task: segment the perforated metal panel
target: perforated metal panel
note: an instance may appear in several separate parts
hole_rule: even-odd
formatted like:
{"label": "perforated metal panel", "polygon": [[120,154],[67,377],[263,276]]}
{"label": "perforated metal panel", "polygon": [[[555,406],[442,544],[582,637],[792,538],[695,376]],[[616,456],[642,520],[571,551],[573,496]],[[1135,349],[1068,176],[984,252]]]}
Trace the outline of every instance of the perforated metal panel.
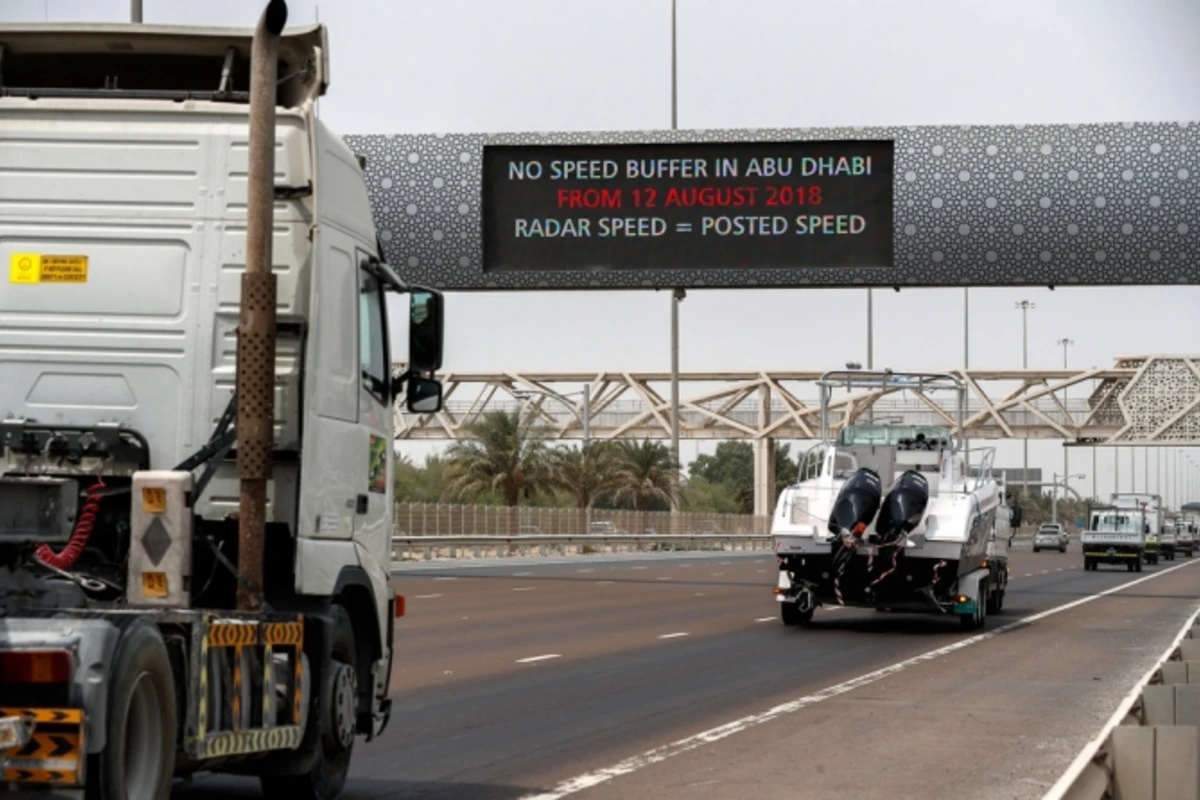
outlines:
{"label": "perforated metal panel", "polygon": [[[1095,124],[1091,125],[760,129],[609,132],[347,136],[351,148],[367,157],[368,187],[378,228],[390,261],[410,281],[446,289],[479,290],[670,287],[839,286],[1083,285],[1200,283],[1200,122]],[[851,268],[603,271],[557,271],[484,273],[482,263],[482,153],[487,144],[576,144],[788,140],[892,139],[895,143],[895,265],[889,268]]]}

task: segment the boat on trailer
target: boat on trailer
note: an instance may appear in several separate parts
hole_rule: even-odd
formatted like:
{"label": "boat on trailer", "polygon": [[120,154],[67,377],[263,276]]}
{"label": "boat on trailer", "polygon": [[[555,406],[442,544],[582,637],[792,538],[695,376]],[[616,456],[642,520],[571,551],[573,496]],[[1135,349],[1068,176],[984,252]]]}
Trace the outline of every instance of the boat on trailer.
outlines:
{"label": "boat on trailer", "polygon": [[[825,372],[820,381],[821,440],[802,457],[799,482],[781,492],[772,520],[772,539],[780,570],[775,591],[784,624],[808,626],[818,605],[833,605],[957,615],[967,631],[984,626],[987,615],[1001,610],[1008,579],[1007,553],[996,537],[997,513],[1007,513],[1002,489],[992,474],[995,448],[968,449],[963,437],[966,393],[962,380],[947,373],[906,373],[848,370]],[[833,436],[830,407],[835,390],[864,390],[877,396],[906,392],[922,398],[946,425],[905,425],[883,420],[844,424]],[[929,399],[934,392],[956,392],[957,419],[953,420]]]}

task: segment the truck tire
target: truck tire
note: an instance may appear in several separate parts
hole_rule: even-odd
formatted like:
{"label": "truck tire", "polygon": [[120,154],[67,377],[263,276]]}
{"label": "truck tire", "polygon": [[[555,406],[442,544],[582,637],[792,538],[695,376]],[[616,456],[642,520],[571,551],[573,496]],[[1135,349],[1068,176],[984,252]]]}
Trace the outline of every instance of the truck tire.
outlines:
{"label": "truck tire", "polygon": [[331,660],[321,687],[322,697],[328,700],[318,700],[319,713],[309,723],[320,725],[317,746],[321,751],[312,769],[305,774],[261,776],[260,783],[266,798],[285,797],[289,800],[332,800],[342,793],[349,770],[357,721],[356,649],[351,618],[343,606],[333,605],[333,632]]}
{"label": "truck tire", "polygon": [[146,619],[138,619],[123,632],[112,666],[106,725],[106,744],[102,752],[88,757],[88,777],[86,792],[87,800],[166,800],[170,797],[175,766],[177,713],[174,676],[166,646],[156,626]]}

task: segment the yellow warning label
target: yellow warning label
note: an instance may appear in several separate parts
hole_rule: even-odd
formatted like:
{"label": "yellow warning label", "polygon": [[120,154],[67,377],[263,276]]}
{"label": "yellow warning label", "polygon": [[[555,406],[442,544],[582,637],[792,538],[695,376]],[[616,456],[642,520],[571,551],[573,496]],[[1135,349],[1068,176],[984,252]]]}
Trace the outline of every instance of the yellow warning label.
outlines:
{"label": "yellow warning label", "polygon": [[144,596],[156,598],[166,597],[168,593],[168,580],[166,574],[162,572],[142,572],[143,592]]}
{"label": "yellow warning label", "polygon": [[86,283],[88,274],[88,257],[80,255],[49,255],[25,253],[13,253],[10,258],[10,283],[36,284],[41,283]]}
{"label": "yellow warning label", "polygon": [[166,509],[166,493],[165,489],[158,487],[144,487],[142,490],[142,500],[143,510],[148,513],[165,513]]}

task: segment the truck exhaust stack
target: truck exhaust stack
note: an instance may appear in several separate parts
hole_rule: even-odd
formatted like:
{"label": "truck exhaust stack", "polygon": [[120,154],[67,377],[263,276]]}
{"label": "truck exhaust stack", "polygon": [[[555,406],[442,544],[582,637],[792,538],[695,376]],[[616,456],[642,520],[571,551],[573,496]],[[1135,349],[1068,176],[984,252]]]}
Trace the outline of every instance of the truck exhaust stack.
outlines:
{"label": "truck exhaust stack", "polygon": [[271,0],[258,22],[251,48],[246,264],[242,278],[236,362],[237,398],[237,470],[240,483],[238,569],[250,586],[238,585],[237,608],[244,611],[257,610],[262,589],[267,483],[270,477],[273,442],[277,287],[272,268],[274,186],[275,114],[279,38],[287,21],[288,12],[285,0]]}

